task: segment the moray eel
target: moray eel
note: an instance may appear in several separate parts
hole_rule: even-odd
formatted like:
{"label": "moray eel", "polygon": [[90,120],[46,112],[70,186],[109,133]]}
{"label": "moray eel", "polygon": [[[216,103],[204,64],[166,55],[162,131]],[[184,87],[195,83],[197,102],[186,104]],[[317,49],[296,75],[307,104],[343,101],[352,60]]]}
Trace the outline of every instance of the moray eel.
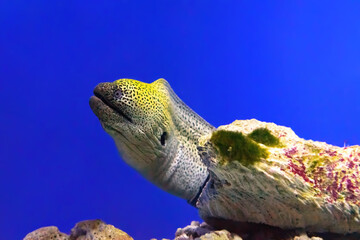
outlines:
{"label": "moray eel", "polygon": [[283,234],[283,230],[289,231],[300,229],[311,232],[338,234],[353,234],[354,239],[360,239],[359,175],[360,169],[360,146],[341,148],[324,143],[301,139],[293,132],[287,128],[254,120],[237,121],[227,126],[220,126],[217,130],[183,103],[163,78],[149,84],[129,79],[120,79],[111,83],[107,82],[97,85],[90,100],[90,106],[99,119],[105,131],[111,135],[123,159],[146,178],[164,190],[182,198],[198,208],[200,216],[213,227],[242,230],[245,224],[257,232],[266,229]]}
{"label": "moray eel", "polygon": [[90,99],[90,106],[100,121],[103,128],[113,139],[123,159],[151,182],[168,192],[187,200],[192,204],[196,199],[208,177],[208,170],[201,160],[197,150],[198,141],[199,137],[212,132],[215,128],[208,123],[185,104],[174,92],[166,80],[159,79],[149,84],[130,79],[120,79],[111,83],[107,82],[98,84],[94,91],[94,95]]}

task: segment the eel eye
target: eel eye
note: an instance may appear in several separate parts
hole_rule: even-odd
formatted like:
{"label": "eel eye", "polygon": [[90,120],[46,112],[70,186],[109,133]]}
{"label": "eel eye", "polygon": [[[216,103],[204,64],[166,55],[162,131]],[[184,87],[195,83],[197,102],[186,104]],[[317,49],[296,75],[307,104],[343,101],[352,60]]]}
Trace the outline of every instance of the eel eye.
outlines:
{"label": "eel eye", "polygon": [[116,90],[114,93],[114,98],[117,99],[121,99],[121,98],[123,95],[122,91],[120,90]]}
{"label": "eel eye", "polygon": [[165,141],[167,137],[167,132],[163,132],[163,134],[162,134],[160,139],[161,145],[165,146],[163,145],[165,145]]}

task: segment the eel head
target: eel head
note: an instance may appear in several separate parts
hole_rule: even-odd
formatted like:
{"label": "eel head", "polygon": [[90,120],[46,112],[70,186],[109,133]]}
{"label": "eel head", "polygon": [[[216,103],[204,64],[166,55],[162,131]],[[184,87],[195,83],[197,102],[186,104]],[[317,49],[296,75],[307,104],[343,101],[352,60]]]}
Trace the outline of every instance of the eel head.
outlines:
{"label": "eel head", "polygon": [[156,168],[156,164],[162,164],[158,161],[166,158],[168,154],[167,150],[172,143],[172,134],[170,113],[169,106],[169,101],[166,88],[168,84],[164,79],[160,79],[149,84],[130,79],[120,79],[113,82],[107,82],[98,84],[94,90],[94,95],[90,99],[90,107],[99,119],[104,130],[113,137],[121,155],[126,162],[144,175],[155,174],[154,171],[149,171],[149,168]]}

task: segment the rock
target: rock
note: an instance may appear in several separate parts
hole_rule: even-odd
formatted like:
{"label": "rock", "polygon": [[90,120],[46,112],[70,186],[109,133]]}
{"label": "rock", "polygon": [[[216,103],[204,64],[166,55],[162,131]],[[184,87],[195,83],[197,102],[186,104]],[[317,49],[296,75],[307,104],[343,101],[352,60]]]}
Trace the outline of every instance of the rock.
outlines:
{"label": "rock", "polygon": [[[178,228],[175,234],[175,240],[269,240],[267,239],[276,240],[337,240],[342,239],[359,240],[355,237],[346,238],[337,236],[324,235],[323,238],[316,236],[309,237],[306,233],[294,232],[292,236],[285,235],[275,236],[270,235],[262,229],[259,229],[256,234],[251,234],[239,235],[226,229],[215,229],[206,223],[200,223],[194,220],[191,224],[183,228]],[[112,225],[106,224],[100,220],[88,220],[77,223],[75,227],[71,231],[70,235],[65,234],[60,232],[57,227],[51,226],[38,229],[26,235],[25,240],[134,240],[128,234],[116,228]],[[161,240],[170,240],[164,238]],[[157,240],[153,238],[152,240]]]}
{"label": "rock", "polygon": [[112,225],[107,224],[100,220],[87,220],[77,223],[76,225],[71,231],[70,235],[65,234],[60,232],[57,227],[52,226],[50,227],[44,227],[36,230],[26,235],[25,240],[134,240],[128,234],[116,228]]}
{"label": "rock", "polygon": [[175,234],[175,238],[176,240],[189,239],[195,239],[208,233],[211,233],[214,229],[205,223],[204,223],[200,225],[200,223],[196,221],[192,221],[191,224],[183,228],[178,228]]}
{"label": "rock", "polygon": [[174,240],[266,240],[270,239],[275,240],[323,240],[323,238],[317,237],[310,237],[305,233],[300,233],[296,234],[294,231],[293,236],[275,236],[277,237],[270,236],[265,232],[260,231],[256,234],[248,234],[244,236],[244,238],[240,237],[238,234],[230,232],[224,229],[220,230],[216,230],[204,222],[200,224],[197,222],[192,222],[191,224],[183,228],[179,228],[176,232]]}
{"label": "rock", "polygon": [[243,239],[236,234],[231,233],[226,230],[221,230],[219,231],[215,231],[208,233],[207,233],[199,238],[201,240],[241,240]]}
{"label": "rock", "polygon": [[46,240],[50,239],[57,240],[68,240],[69,238],[69,236],[67,234],[61,233],[57,227],[53,226],[48,226],[50,227],[43,227],[36,230],[30,233],[25,236],[24,240]]}
{"label": "rock", "polygon": [[75,227],[71,230],[71,234],[69,240],[133,240],[133,238],[131,237],[126,233],[116,228],[112,225],[106,224],[103,221],[99,220],[87,220],[89,221],[84,221],[77,223]]}
{"label": "rock", "polygon": [[[226,126],[220,126],[214,134],[206,135],[199,139],[201,156],[209,171],[210,177],[199,197],[196,206],[202,219],[217,229],[225,228],[231,232],[239,233],[227,226],[238,224],[238,229],[243,230],[243,223],[250,223],[254,224],[253,230],[258,231],[258,227],[265,225],[273,227],[275,231],[301,229],[309,233],[333,233],[342,236],[352,233],[355,239],[360,239],[360,183],[359,179],[360,169],[360,146],[337,147],[323,142],[317,142],[300,138],[289,128],[252,119],[253,120],[238,120]],[[224,224],[218,223],[225,220],[229,222]]]}
{"label": "rock", "polygon": [[226,230],[216,230],[214,229],[206,223],[204,222],[200,224],[200,223],[196,221],[192,221],[190,225],[183,228],[179,228],[176,232],[175,237],[176,235],[175,240],[189,239],[204,240],[241,240],[242,238],[235,234],[233,234]]}

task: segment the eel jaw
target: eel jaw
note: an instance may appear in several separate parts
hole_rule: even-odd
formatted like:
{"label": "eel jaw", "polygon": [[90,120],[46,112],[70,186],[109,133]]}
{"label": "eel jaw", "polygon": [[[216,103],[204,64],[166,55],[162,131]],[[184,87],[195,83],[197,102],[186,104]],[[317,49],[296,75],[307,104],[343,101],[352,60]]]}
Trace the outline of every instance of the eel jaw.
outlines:
{"label": "eel jaw", "polygon": [[116,108],[99,94],[95,88],[93,97],[92,95],[89,101],[89,104],[91,108],[95,114],[102,122],[106,122],[111,119],[115,120],[113,116],[119,116],[127,121],[133,124],[133,120],[128,116],[123,113],[120,109]]}

